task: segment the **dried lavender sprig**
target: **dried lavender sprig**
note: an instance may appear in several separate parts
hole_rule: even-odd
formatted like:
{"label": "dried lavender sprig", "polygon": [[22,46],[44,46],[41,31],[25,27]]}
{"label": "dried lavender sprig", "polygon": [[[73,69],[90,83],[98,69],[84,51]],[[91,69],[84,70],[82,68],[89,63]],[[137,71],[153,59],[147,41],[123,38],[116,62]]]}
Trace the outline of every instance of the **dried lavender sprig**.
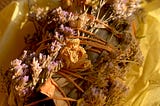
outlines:
{"label": "dried lavender sprig", "polygon": [[[51,78],[54,73],[55,73],[63,67],[61,60],[56,60],[57,55],[61,48],[62,44],[61,45],[58,41],[54,41],[56,42],[52,43],[50,50],[51,51],[49,55],[45,55],[41,53],[38,56],[34,53],[29,53],[26,51],[24,51],[24,55],[23,53],[20,59],[16,59],[11,62],[12,69],[11,67],[10,72],[11,74],[12,72],[12,83],[11,81],[13,87],[15,91],[15,95],[17,95],[21,98],[28,98],[33,92],[33,91],[38,90],[41,85],[41,83],[43,84],[47,78],[48,80],[49,76]],[[24,100],[26,99],[22,99]],[[37,85],[38,84],[40,85]]]}

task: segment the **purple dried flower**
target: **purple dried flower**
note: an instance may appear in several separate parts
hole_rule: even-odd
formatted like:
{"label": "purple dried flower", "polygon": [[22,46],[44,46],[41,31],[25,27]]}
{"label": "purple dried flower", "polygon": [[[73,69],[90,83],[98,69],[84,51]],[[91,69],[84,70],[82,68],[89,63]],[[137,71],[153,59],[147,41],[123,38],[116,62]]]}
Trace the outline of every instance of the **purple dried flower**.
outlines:
{"label": "purple dried flower", "polygon": [[20,95],[26,95],[28,92],[29,91],[27,87],[26,89],[24,89],[22,90]]}
{"label": "purple dried flower", "polygon": [[16,59],[12,61],[11,64],[13,68],[12,69],[14,73],[14,76],[13,74],[12,79],[15,79],[16,78],[24,75],[24,69],[25,71],[28,67],[28,65],[24,64],[22,64],[22,60]]}
{"label": "purple dried flower", "polygon": [[13,67],[16,66],[20,66],[22,62],[22,60],[16,59],[12,61],[11,64]]}
{"label": "purple dried flower", "polygon": [[15,73],[12,78],[14,79],[14,78],[22,75],[23,74],[23,70],[21,65],[17,66],[15,66],[14,69]]}
{"label": "purple dried flower", "polygon": [[64,17],[66,17],[70,14],[67,12],[62,10],[61,13],[61,15],[62,13]]}
{"label": "purple dried flower", "polygon": [[29,56],[30,57],[32,58],[35,57],[36,53],[34,52],[32,53],[30,53]]}
{"label": "purple dried flower", "polygon": [[36,58],[34,56],[31,66],[32,66],[32,70],[35,77],[36,75],[38,77],[42,70],[42,68],[39,63],[38,60],[34,59]]}
{"label": "purple dried flower", "polygon": [[41,54],[43,53],[39,53],[39,64],[43,64],[47,57],[48,56]]}
{"label": "purple dried flower", "polygon": [[49,65],[48,63],[47,69],[48,67],[48,71],[53,72],[57,72],[59,70],[56,70],[56,66],[57,67],[59,63],[54,61],[52,61],[52,63],[51,61]]}
{"label": "purple dried flower", "polygon": [[93,87],[92,89],[91,87],[92,95],[94,95],[95,96],[99,94],[99,90],[95,87]]}
{"label": "purple dried flower", "polygon": [[23,79],[24,84],[25,83],[29,81],[29,76],[24,76]]}
{"label": "purple dried flower", "polygon": [[42,60],[43,58],[43,54],[41,53],[39,53],[39,60]]}
{"label": "purple dried flower", "polygon": [[55,42],[52,42],[51,49],[52,52],[58,53],[62,46],[63,45],[59,42],[57,41],[53,41]]}
{"label": "purple dried flower", "polygon": [[26,87],[24,87],[20,89],[17,89],[19,96],[22,97],[27,96],[25,95],[29,94],[31,89]]}
{"label": "purple dried flower", "polygon": [[60,34],[56,31],[55,34],[55,38],[56,38],[61,41],[64,41],[64,36]]}
{"label": "purple dried flower", "polygon": [[26,57],[27,59],[27,51],[25,49],[24,52],[22,56],[21,57],[23,61]]}
{"label": "purple dried flower", "polygon": [[75,35],[75,31],[71,28],[63,25],[62,23],[60,26],[60,30],[66,35]]}
{"label": "purple dried flower", "polygon": [[24,64],[22,64],[23,69],[29,68],[28,67],[28,65]]}
{"label": "purple dried flower", "polygon": [[56,11],[53,10],[53,13],[57,13],[60,19],[61,20],[67,19],[66,20],[66,21],[72,19],[74,16],[72,12],[70,12],[62,10],[62,8],[60,7],[56,9]]}
{"label": "purple dried flower", "polygon": [[96,97],[100,96],[102,97],[106,96],[102,93],[102,90],[100,88],[94,87],[92,88],[91,89],[92,95]]}

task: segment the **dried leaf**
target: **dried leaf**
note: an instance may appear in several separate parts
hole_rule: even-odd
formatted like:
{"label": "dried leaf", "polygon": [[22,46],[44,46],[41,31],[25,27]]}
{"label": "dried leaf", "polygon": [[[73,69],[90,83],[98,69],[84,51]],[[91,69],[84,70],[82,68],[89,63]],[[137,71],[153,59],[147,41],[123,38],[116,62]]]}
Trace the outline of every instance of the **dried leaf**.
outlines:
{"label": "dried leaf", "polygon": [[45,83],[40,89],[40,92],[46,95],[51,98],[54,96],[55,92],[55,86],[52,82],[53,80],[49,78]]}

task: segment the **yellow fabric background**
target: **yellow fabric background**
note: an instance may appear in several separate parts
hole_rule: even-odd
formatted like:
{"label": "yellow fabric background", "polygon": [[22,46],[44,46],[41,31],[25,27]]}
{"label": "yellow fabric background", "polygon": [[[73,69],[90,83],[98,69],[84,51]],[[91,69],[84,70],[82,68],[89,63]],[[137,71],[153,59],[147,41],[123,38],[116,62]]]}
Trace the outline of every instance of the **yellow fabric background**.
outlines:
{"label": "yellow fabric background", "polygon": [[[134,66],[130,66],[132,67],[130,71],[127,76],[126,81],[130,88],[130,90],[129,95],[125,101],[125,106],[159,106],[160,104],[160,50],[160,1],[158,0],[154,0],[154,1],[148,4],[144,5],[144,7],[147,12],[144,23],[140,26],[144,29],[139,32],[144,36],[145,36],[141,41],[140,43],[141,49],[143,53],[144,58],[144,62],[142,67]],[[24,28],[23,27],[23,22],[25,22],[25,20],[26,14],[28,9],[27,0],[22,0],[24,1],[17,2],[13,2],[5,8],[0,12],[0,68],[5,69],[7,68],[3,66],[8,66],[10,61],[18,56],[22,50],[24,46],[24,43],[23,36],[32,32],[31,27],[30,29],[29,25]],[[50,3],[51,0],[48,0],[44,2],[43,0],[39,0],[37,5],[44,6],[55,6],[59,5],[54,3]],[[1,100],[0,102],[0,106],[4,106],[5,100]],[[0,93],[0,94],[3,98],[3,94]]]}
{"label": "yellow fabric background", "polygon": [[[131,91],[127,99],[126,100],[126,106],[159,106],[160,104],[160,7],[159,9],[155,9],[151,11],[149,11],[145,19],[144,26],[143,35],[141,35],[146,37],[142,38],[140,43],[141,49],[143,53],[144,58],[144,62],[142,67],[133,66],[132,70],[128,73],[127,80],[127,82],[130,87]],[[160,2],[159,0],[159,4],[160,6]]]}

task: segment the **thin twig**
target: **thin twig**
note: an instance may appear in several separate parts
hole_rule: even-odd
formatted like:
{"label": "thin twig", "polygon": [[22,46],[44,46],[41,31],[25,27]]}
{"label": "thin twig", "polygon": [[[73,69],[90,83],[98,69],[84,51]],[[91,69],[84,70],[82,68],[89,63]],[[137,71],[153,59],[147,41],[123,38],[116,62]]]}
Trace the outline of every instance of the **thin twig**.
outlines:
{"label": "thin twig", "polygon": [[100,54],[101,52],[101,51],[95,48],[90,48],[86,50],[90,51]]}
{"label": "thin twig", "polygon": [[90,41],[85,40],[81,40],[80,43],[83,44],[89,45],[96,48],[105,50],[110,52],[114,52],[115,50],[111,47],[108,45],[102,45],[98,43]]}
{"label": "thin twig", "polygon": [[99,40],[95,39],[82,36],[69,36],[69,38],[78,38],[82,39],[89,40],[102,44],[106,45],[104,44],[107,44]]}
{"label": "thin twig", "polygon": [[55,96],[51,98],[47,97],[41,100],[36,101],[26,105],[24,106],[34,106],[39,103],[42,102],[49,100],[55,100],[53,99],[58,100],[71,101],[76,102],[74,101],[78,101],[76,100],[71,98],[65,97],[67,98],[61,97],[57,97]]}
{"label": "thin twig", "polygon": [[79,28],[74,28],[80,31],[90,35],[93,36],[98,39],[106,43],[106,41],[105,40],[101,38],[97,35],[86,30]]}
{"label": "thin twig", "polygon": [[64,70],[60,70],[63,72],[67,74],[69,74],[73,76],[78,78],[83,79],[83,77],[78,74],[70,72],[71,71]]}
{"label": "thin twig", "polygon": [[[51,79],[51,83],[56,87],[59,92],[60,90],[60,92],[62,95],[63,96],[66,98],[67,97],[65,93],[57,84],[58,83],[56,83],[52,80]],[[70,105],[69,101],[66,101],[68,105]]]}
{"label": "thin twig", "polygon": [[74,84],[76,88],[82,92],[84,92],[84,90],[78,85],[70,78],[64,73],[63,73],[59,71],[57,73],[61,75],[66,78],[66,79],[72,83],[73,83],[73,86]]}

